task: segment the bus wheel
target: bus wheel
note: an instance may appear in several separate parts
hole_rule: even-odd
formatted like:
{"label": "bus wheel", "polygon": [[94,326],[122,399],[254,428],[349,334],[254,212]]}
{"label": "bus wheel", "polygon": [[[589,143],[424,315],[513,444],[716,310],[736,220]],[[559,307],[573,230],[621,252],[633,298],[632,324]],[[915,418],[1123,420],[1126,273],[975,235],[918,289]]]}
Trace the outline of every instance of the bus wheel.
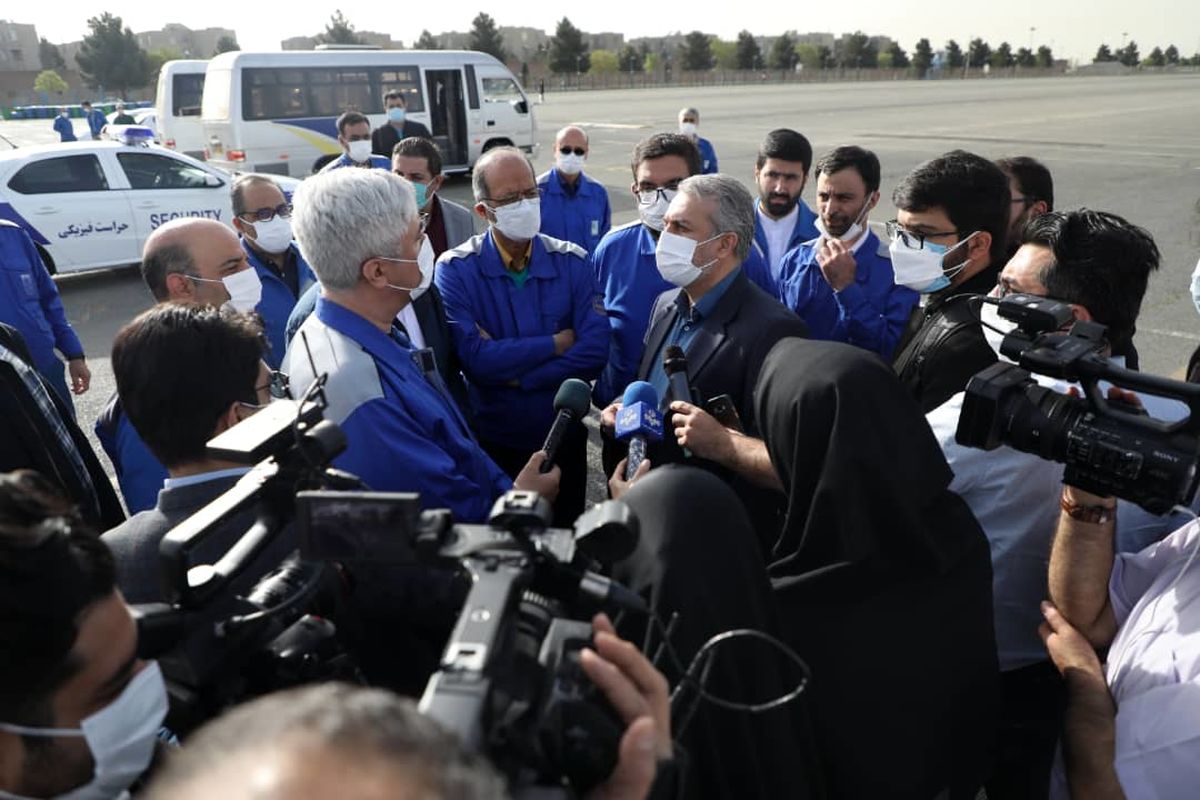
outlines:
{"label": "bus wheel", "polygon": [[506,139],[493,139],[485,143],[481,152],[487,153],[486,152],[494,148],[502,146],[512,146],[512,142]]}

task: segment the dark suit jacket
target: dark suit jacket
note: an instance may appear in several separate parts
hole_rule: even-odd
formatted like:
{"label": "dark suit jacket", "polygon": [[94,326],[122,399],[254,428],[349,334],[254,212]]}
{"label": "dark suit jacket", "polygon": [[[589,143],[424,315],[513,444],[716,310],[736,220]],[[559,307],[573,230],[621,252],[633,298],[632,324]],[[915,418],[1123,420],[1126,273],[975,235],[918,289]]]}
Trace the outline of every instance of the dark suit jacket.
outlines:
{"label": "dark suit jacket", "polygon": [[[110,547],[116,563],[118,585],[128,603],[164,602],[159,552],[160,543],[169,531],[232,487],[238,480],[239,476],[228,476],[184,486],[160,490],[156,507],[139,513],[102,535],[102,540]],[[261,576],[279,564],[297,545],[291,529],[287,529],[258,555],[252,564],[233,584],[234,592],[241,594],[249,590]],[[196,556],[199,563],[213,563],[233,545],[254,521],[254,512],[249,510],[232,518],[220,531],[199,547]]]}
{"label": "dark suit jacket", "polygon": [[429,129],[421,123],[407,118],[402,126],[402,130],[398,133],[392,124],[386,123],[372,132],[372,153],[391,158],[393,148],[401,139],[416,136],[432,139]]}

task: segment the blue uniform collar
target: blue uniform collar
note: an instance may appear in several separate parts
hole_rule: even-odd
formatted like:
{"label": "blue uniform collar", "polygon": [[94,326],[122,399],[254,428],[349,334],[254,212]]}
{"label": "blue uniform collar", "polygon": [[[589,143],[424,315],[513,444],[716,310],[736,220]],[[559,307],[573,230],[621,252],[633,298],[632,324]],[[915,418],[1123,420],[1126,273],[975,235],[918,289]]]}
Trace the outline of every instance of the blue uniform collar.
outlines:
{"label": "blue uniform collar", "polygon": [[402,364],[415,369],[411,359],[411,354],[403,349],[393,338],[356,313],[323,296],[318,296],[314,312],[320,321],[358,343],[377,363],[382,362],[398,370],[403,369]]}
{"label": "blue uniform collar", "polygon": [[[494,241],[490,226],[482,240],[479,255],[479,269],[485,277],[497,278],[502,277],[507,278],[508,272],[498,249]],[[528,267],[529,278],[541,278],[552,279],[557,277],[557,273],[549,263],[548,257],[539,235],[535,235],[532,241]]]}
{"label": "blue uniform collar", "polygon": [[860,284],[865,284],[870,281],[873,263],[871,257],[878,251],[879,241],[873,231],[868,226],[866,235],[859,248],[855,253],[856,268],[855,281]]}
{"label": "blue uniform collar", "polygon": [[653,257],[655,255],[657,242],[653,236],[651,230],[643,223],[639,223],[638,250],[639,254]]}
{"label": "blue uniform collar", "polygon": [[[545,189],[548,194],[564,196],[569,194],[562,175],[555,166],[550,169],[549,178],[546,182]],[[580,173],[579,181],[573,196],[576,197],[589,196],[593,194],[593,182],[584,173]]]}
{"label": "blue uniform collar", "polygon": [[686,292],[681,290],[676,300],[681,315],[694,321],[700,320],[709,316],[741,272],[742,268],[740,264],[702,297],[694,306],[690,306]]}

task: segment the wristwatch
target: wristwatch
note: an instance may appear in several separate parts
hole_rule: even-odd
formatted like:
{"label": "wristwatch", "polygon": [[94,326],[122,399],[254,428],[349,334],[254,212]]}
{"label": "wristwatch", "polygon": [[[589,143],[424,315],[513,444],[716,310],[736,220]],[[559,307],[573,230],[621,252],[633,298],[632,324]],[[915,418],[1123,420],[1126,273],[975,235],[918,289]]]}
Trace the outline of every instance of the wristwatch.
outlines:
{"label": "wristwatch", "polygon": [[1106,505],[1089,505],[1074,503],[1067,495],[1067,490],[1065,486],[1060,501],[1060,507],[1070,518],[1083,522],[1093,524],[1104,524],[1115,520],[1116,510],[1116,504]]}

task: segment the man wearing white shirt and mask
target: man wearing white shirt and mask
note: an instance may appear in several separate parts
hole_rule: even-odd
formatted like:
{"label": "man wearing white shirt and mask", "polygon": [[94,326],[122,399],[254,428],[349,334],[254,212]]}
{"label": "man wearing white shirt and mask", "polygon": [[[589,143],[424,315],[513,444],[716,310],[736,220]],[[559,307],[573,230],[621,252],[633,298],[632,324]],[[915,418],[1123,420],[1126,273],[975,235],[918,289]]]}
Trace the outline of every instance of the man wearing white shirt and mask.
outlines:
{"label": "man wearing white shirt and mask", "polygon": [[555,166],[537,178],[537,184],[542,193],[540,233],[581,246],[589,254],[611,227],[611,210],[607,193],[603,185],[585,175],[584,170],[589,150],[589,140],[582,128],[572,125],[559,130],[555,142]]}

